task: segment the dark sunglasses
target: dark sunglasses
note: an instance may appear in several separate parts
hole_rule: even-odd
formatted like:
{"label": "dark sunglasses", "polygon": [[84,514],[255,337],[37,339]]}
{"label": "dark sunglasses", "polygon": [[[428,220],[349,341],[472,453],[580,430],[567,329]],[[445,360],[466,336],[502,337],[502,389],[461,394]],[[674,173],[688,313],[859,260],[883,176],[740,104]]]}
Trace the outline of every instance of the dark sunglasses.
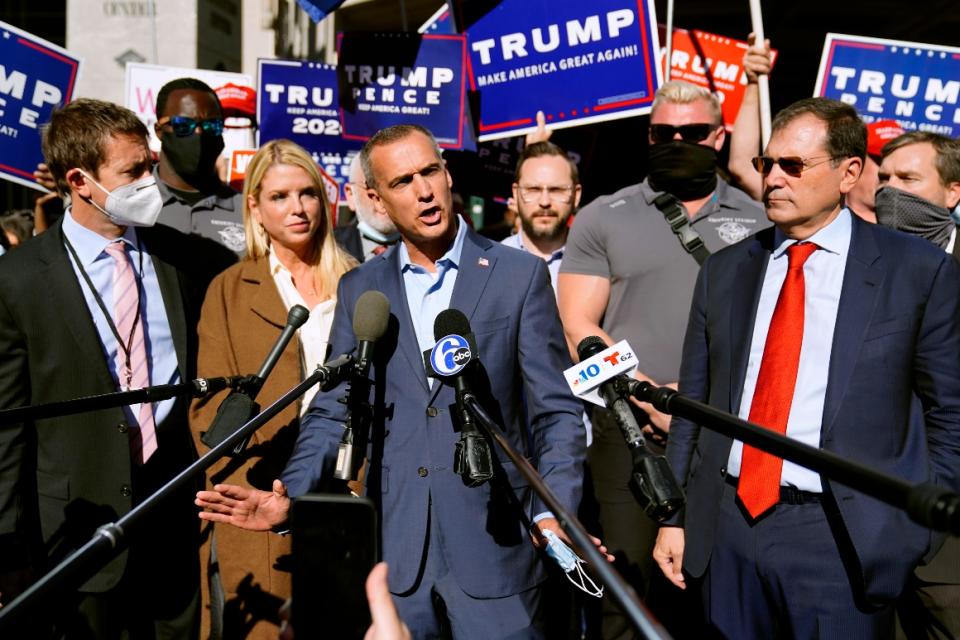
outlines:
{"label": "dark sunglasses", "polygon": [[[752,163],[755,169],[760,173],[765,175],[770,173],[774,164],[778,165],[784,173],[792,177],[800,177],[803,171],[819,165],[834,159],[833,156],[824,156],[807,158],[795,157],[783,157],[776,159],[766,156],[759,156],[752,159]],[[816,162],[809,162],[812,160],[819,160]]]}
{"label": "dark sunglasses", "polygon": [[178,137],[187,137],[193,134],[197,127],[201,127],[202,135],[213,136],[221,136],[224,129],[224,123],[223,119],[208,119],[199,121],[192,118],[181,116],[172,116],[170,117],[162,118],[158,121],[158,125],[162,127],[168,124],[172,127],[174,134]]}
{"label": "dark sunglasses", "polygon": [[679,132],[683,140],[690,143],[698,143],[704,141],[717,127],[715,125],[703,123],[696,123],[677,126],[662,124],[656,124],[650,125],[650,133],[652,141],[657,144],[667,143],[674,139],[675,135]]}

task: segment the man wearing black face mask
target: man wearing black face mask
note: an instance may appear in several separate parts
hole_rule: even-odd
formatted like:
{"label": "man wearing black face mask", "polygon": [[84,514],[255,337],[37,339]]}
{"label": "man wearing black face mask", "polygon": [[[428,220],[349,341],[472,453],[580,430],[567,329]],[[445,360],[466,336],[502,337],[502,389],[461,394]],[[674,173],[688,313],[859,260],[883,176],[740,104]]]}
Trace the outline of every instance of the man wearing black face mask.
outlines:
{"label": "man wearing black face mask", "polygon": [[957,228],[949,212],[960,202],[960,143],[939,134],[918,131],[901,135],[884,146],[879,174],[879,183],[876,195],[878,223],[925,238],[960,259],[960,249],[956,240]]}
{"label": "man wearing black face mask", "polygon": [[[161,142],[161,151],[155,171],[164,204],[159,220],[163,224],[173,227],[184,233],[195,234],[211,240],[241,257],[245,254],[245,243],[241,196],[220,181],[215,164],[224,147],[222,135],[224,124],[221,106],[214,91],[207,84],[192,78],[179,78],[165,84],[157,95],[157,121],[154,129]],[[211,250],[218,254],[219,269],[212,264],[211,268],[218,272],[230,264],[229,256],[212,245]]]}
{"label": "man wearing black face mask", "polygon": [[[601,336],[610,343],[626,339],[640,360],[637,377],[658,384],[673,384],[678,378],[683,338],[700,260],[709,253],[736,242],[770,225],[760,205],[716,176],[716,159],[725,137],[718,100],[707,91],[684,81],[667,82],[656,94],[650,121],[649,175],[645,181],[600,198],[581,210],[571,231],[559,276],[558,301],[567,341],[575,358],[575,346],[587,335]],[[588,454],[604,537],[621,570],[642,596],[647,593],[653,567],[651,552],[656,534],[655,524],[642,513],[628,487],[632,461],[622,436],[607,410],[593,411],[593,438]],[[669,426],[669,417],[639,403],[634,411],[647,433],[662,444]],[[604,598],[603,638],[631,637],[632,631],[626,619]],[[670,628],[676,637],[696,637],[696,629]],[[655,611],[669,625],[670,613]],[[656,592],[646,602],[656,608]]]}
{"label": "man wearing black face mask", "polygon": [[[957,240],[957,227],[949,213],[960,201],[960,142],[935,133],[917,131],[901,135],[883,146],[879,173],[879,188],[876,194],[876,212],[879,223],[928,240],[960,260],[960,244]],[[955,605],[960,599],[960,539],[949,537],[935,556],[915,571],[897,602],[897,613],[901,637],[960,637],[960,609]]]}

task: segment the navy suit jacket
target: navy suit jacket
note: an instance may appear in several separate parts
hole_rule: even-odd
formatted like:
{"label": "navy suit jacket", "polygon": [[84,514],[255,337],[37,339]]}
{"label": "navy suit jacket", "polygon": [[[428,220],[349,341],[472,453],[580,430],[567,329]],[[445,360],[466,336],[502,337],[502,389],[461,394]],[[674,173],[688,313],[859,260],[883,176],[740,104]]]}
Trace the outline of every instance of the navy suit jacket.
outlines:
{"label": "navy suit jacket", "polygon": [[[820,437],[821,448],[913,483],[928,481],[956,490],[960,448],[960,271],[951,257],[928,242],[853,218],[852,236],[835,327]],[[739,409],[761,285],[774,242],[773,227],[709,257],[699,274],[684,346],[679,388],[683,394],[734,414]],[[873,602],[890,601],[900,593],[910,572],[931,548],[931,532],[912,522],[904,512],[824,478],[824,493],[837,504],[847,542],[852,543],[858,565],[857,588]],[[683,567],[694,577],[702,575],[708,565],[731,439],[676,417],[672,423],[667,454],[678,478],[686,485],[687,505],[682,519],[687,533]]]}
{"label": "navy suit jacket", "polygon": [[[403,593],[415,584],[424,549],[427,523],[439,529],[445,558],[460,587],[473,597],[502,597],[528,589],[543,579],[543,569],[517,514],[489,484],[468,489],[452,469],[454,446],[459,437],[452,411],[454,393],[449,385],[428,385],[405,294],[396,246],[341,278],[331,340],[333,355],[351,351],[356,346],[351,324],[355,302],[363,292],[376,288],[390,300],[391,320],[387,335],[377,342],[373,369],[375,416],[368,458],[367,492],[380,506],[383,556],[390,566],[390,590]],[[468,316],[490,387],[477,390],[487,410],[504,426],[504,436],[529,458],[564,506],[575,511],[581,495],[585,437],[580,417],[580,406],[563,379],[562,370],[571,366],[544,260],[492,242],[468,229],[450,305]],[[318,395],[303,422],[297,446],[282,477],[293,497],[315,489],[333,470],[345,409],[337,400],[342,390]],[[510,461],[496,450],[506,477],[531,517],[547,509],[529,495],[527,484]]]}

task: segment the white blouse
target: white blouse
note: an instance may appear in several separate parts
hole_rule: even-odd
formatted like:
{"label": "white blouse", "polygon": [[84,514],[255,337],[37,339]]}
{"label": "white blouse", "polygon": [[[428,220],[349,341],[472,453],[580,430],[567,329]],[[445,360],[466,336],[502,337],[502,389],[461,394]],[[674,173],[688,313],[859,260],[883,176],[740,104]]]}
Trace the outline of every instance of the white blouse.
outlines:
{"label": "white blouse", "polygon": [[[320,302],[311,310],[308,320],[298,331],[303,369],[308,376],[318,365],[326,361],[328,344],[336,303],[336,297]],[[291,272],[270,251],[269,256],[270,272],[284,304],[288,311],[294,305],[308,306],[294,284]],[[301,417],[305,413],[311,401],[319,389],[319,385],[314,385],[304,395],[300,413]]]}

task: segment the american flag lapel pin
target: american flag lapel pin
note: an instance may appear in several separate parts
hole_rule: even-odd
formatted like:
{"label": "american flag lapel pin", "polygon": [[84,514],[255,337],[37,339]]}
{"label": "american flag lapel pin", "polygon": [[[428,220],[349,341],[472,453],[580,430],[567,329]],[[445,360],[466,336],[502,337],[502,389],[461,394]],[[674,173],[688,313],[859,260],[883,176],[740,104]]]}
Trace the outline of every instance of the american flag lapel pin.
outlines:
{"label": "american flag lapel pin", "polygon": [[488,267],[489,265],[489,261],[488,259],[484,257],[480,257],[479,259],[478,257],[478,265],[482,267]]}

